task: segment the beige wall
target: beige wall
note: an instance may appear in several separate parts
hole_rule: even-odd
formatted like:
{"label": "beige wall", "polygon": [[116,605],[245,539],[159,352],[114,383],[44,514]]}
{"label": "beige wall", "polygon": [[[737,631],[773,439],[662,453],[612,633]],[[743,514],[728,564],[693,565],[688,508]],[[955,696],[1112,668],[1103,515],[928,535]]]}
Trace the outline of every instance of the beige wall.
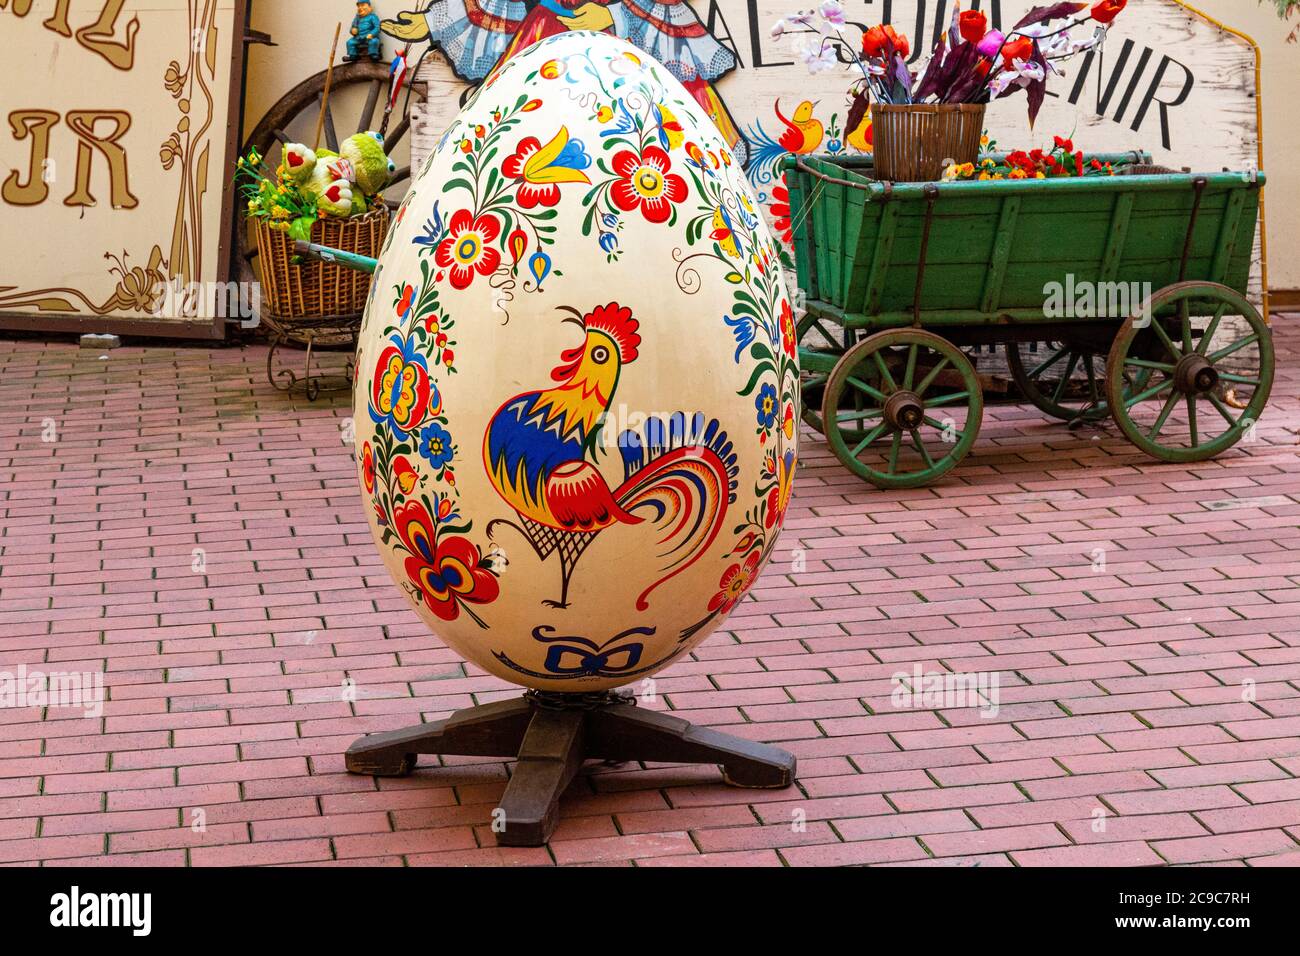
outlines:
{"label": "beige wall", "polygon": [[[1262,51],[1265,161],[1263,166],[1270,176],[1267,194],[1269,282],[1273,289],[1300,290],[1300,190],[1300,122],[1296,122],[1294,99],[1300,95],[1300,46],[1285,43],[1288,27],[1279,21],[1271,4],[1260,5],[1253,0],[1193,0],[1192,6],[1255,39]],[[286,91],[303,78],[325,67],[335,22],[324,16],[303,16],[301,4],[280,0],[254,0],[253,27],[270,33],[281,44],[276,47],[252,46],[246,107],[249,128]],[[419,5],[411,0],[376,0],[376,10],[384,16]],[[327,0],[331,14],[336,6],[346,34],[354,6],[346,0]],[[340,114],[346,112],[348,103],[340,104]],[[385,41],[386,52],[391,51],[391,42]]]}

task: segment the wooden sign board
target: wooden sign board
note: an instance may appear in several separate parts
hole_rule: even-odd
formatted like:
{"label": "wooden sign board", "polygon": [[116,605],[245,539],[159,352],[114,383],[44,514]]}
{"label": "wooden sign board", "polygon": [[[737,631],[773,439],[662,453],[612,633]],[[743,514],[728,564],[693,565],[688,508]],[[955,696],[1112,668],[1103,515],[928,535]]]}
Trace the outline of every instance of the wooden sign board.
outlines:
{"label": "wooden sign board", "polygon": [[0,0],[0,34],[5,38],[5,76],[0,91],[0,327],[58,331],[97,331],[209,338],[222,337],[231,307],[227,258],[236,191],[229,184],[235,158],[242,78],[246,0]]}
{"label": "wooden sign board", "polygon": [[[1217,171],[1258,169],[1261,161],[1256,47],[1249,39],[1229,31],[1176,0],[1133,0],[1113,26],[1103,51],[1080,56],[1061,65],[1066,75],[1051,80],[1049,98],[1031,132],[1023,94],[993,103],[988,114],[989,134],[1005,149],[1050,145],[1054,134],[1072,137],[1081,148],[1091,151],[1147,150],[1160,165]],[[781,218],[778,164],[787,151],[852,153],[865,143],[844,128],[847,109],[846,89],[853,75],[847,67],[812,75],[796,56],[793,38],[772,39],[771,24],[803,5],[782,0],[625,0],[607,5],[614,14],[602,14],[604,3],[567,1],[564,5],[594,24],[612,20],[610,28],[654,55],[673,48],[685,38],[700,62],[709,62],[706,95],[716,97],[738,132],[736,155],[743,155],[752,184],[775,221]],[[428,101],[414,118],[413,161],[421,161],[458,110],[473,82],[482,78],[491,61],[483,52],[503,48],[516,31],[534,29],[534,0],[433,0],[428,12],[407,17],[416,31],[427,24],[430,42],[439,52],[425,58],[419,75],[430,85]],[[910,37],[914,60],[923,60],[952,16],[952,0],[844,0],[850,23],[869,25],[884,21]],[[982,9],[994,26],[1009,30],[1034,3],[1029,0],[969,0],[962,8]],[[1261,298],[1264,267],[1262,227],[1256,244],[1255,299]]]}

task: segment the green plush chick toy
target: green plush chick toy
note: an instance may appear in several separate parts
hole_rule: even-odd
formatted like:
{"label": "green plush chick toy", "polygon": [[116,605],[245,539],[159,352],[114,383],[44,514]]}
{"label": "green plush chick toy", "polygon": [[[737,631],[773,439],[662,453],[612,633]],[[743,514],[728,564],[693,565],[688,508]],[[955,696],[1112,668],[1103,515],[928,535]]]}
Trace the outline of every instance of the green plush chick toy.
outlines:
{"label": "green plush chick toy", "polygon": [[385,189],[396,170],[395,165],[384,151],[384,139],[381,133],[372,131],[354,134],[340,145],[340,155],[352,163],[355,173],[354,182],[366,196],[371,197]]}
{"label": "green plush chick toy", "polygon": [[303,187],[304,191],[316,198],[317,208],[328,216],[336,218],[347,218],[353,214],[354,194],[352,183],[353,170],[349,162],[339,157],[318,155],[318,159],[309,178]]}

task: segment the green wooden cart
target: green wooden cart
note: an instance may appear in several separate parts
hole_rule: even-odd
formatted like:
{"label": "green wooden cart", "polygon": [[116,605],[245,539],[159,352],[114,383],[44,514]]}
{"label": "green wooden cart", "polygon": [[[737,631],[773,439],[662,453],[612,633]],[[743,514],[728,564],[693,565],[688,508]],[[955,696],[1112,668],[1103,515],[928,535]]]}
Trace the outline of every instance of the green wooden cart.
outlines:
{"label": "green wooden cart", "polygon": [[869,160],[790,156],[785,162],[798,278],[806,311],[799,328],[804,419],[824,435],[837,457],[856,474],[883,488],[912,488],[937,480],[966,456],[980,431],[984,386],[965,350],[993,344],[1005,347],[1009,375],[1025,398],[1049,415],[1074,423],[1109,416],[1138,448],[1161,461],[1188,462],[1212,458],[1247,436],[1265,407],[1274,377],[1274,356],[1269,329],[1246,297],[1263,176],[1256,172],[1176,173],[1151,167],[1145,153],[1098,155],[1104,161],[1129,164],[1123,175],[1075,179],[895,184],[873,180]]}

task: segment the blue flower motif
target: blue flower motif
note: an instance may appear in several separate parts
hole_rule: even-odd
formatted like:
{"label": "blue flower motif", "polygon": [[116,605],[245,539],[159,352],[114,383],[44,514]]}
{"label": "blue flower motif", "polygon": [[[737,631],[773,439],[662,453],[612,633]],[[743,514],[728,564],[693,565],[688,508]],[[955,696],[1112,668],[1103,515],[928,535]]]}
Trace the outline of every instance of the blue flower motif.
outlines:
{"label": "blue flower motif", "polygon": [[746,316],[738,316],[734,319],[729,316],[724,316],[724,323],[731,327],[737,343],[734,359],[735,363],[739,363],[742,352],[754,341],[756,333],[756,327],[752,319]]}
{"label": "blue flower motif", "polygon": [[755,401],[758,425],[766,429],[772,427],[776,421],[778,405],[777,395],[775,387],[769,383],[764,383]]}
{"label": "blue flower motif", "polygon": [[607,253],[613,253],[619,244],[615,233],[601,231],[598,242],[601,248]]}
{"label": "blue flower motif", "polygon": [[428,460],[434,470],[440,470],[451,462],[453,455],[452,435],[439,422],[432,422],[420,432],[419,454]]}
{"label": "blue flower motif", "polygon": [[619,221],[617,216],[606,212],[601,214],[601,220],[606,229],[611,230],[618,226]]}

